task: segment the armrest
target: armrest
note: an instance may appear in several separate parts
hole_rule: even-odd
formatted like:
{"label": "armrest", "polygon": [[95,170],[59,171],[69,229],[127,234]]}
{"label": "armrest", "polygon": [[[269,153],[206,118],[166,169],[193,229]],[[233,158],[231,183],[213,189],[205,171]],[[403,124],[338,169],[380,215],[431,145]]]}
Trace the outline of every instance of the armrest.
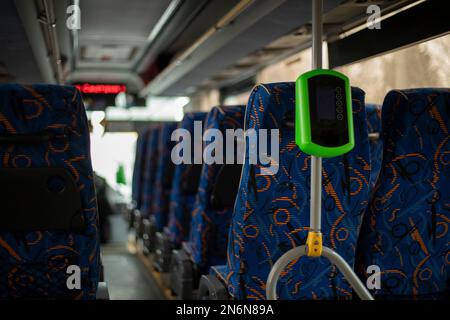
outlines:
{"label": "armrest", "polygon": [[173,250],[172,255],[170,269],[170,286],[173,293],[178,296],[179,299],[186,300],[192,299],[193,295],[193,263],[190,257],[185,250],[182,249],[178,250]]}
{"label": "armrest", "polygon": [[124,212],[124,219],[129,223],[132,218],[133,212],[135,209],[135,203],[129,203],[127,206],[125,211]]}
{"label": "armrest", "polygon": [[192,255],[191,244],[190,242],[182,242],[182,248],[186,253],[186,254],[190,256]]}
{"label": "armrest", "polygon": [[136,235],[136,240],[141,239],[142,239],[143,229],[143,221],[144,219],[142,214],[139,210],[135,210],[134,212],[133,227],[135,231]]}
{"label": "armrest", "polygon": [[100,256],[99,273],[99,281],[102,282],[103,282],[105,277],[104,276],[104,270],[103,259],[102,252],[100,252]]}
{"label": "armrest", "polygon": [[106,283],[107,282],[99,282],[97,291],[96,295],[96,299],[99,300],[110,300],[109,293]]}
{"label": "armrest", "polygon": [[187,276],[192,276],[192,269],[193,264],[190,256],[185,250],[181,249],[179,250],[173,250],[172,253],[172,259],[173,263],[171,265],[171,272],[175,272],[184,276],[189,277]]}
{"label": "armrest", "polygon": [[153,216],[150,216],[149,219],[143,219],[143,233],[142,237],[143,241],[143,246],[144,254],[147,255],[154,252],[155,250],[156,235],[157,231],[156,222]]}
{"label": "armrest", "polygon": [[225,284],[219,280],[216,276],[212,275],[202,275],[200,280],[198,296],[200,300],[229,300],[229,298]]}
{"label": "armrest", "polygon": [[140,216],[140,210],[135,208],[130,208],[127,215],[128,227],[129,229],[133,229],[135,224],[136,216]]}
{"label": "armrest", "polygon": [[156,232],[155,243],[155,253],[153,263],[154,268],[158,271],[164,273],[169,271],[172,252],[172,246],[168,234],[165,232]]}

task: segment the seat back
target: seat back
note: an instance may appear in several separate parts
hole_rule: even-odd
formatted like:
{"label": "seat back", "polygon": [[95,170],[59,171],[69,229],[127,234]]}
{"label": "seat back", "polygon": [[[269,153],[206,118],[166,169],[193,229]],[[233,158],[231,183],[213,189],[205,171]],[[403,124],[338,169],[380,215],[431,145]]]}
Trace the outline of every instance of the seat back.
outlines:
{"label": "seat back", "polygon": [[[226,164],[211,164],[203,163],[198,192],[192,214],[190,236],[192,258],[196,265],[202,270],[207,271],[208,267],[214,264],[218,264],[225,263],[228,234],[229,227],[233,209],[233,205],[218,207],[213,207],[211,201],[211,196],[216,184],[228,184],[228,181],[217,180],[219,173],[224,166],[229,166]],[[244,106],[228,106],[226,107],[214,107],[208,114],[204,128],[204,132],[209,129],[219,129],[225,137],[225,129],[242,129],[244,118]],[[229,185],[230,190],[238,187]],[[205,148],[212,142],[205,142]],[[224,148],[226,144],[224,138],[223,144]],[[225,150],[223,154],[225,161]]]}
{"label": "seat back", "polygon": [[236,199],[242,168],[242,164],[226,164],[221,167],[218,173],[211,193],[210,200],[210,204],[211,208],[217,210],[221,210],[224,208],[233,208]]}
{"label": "seat back", "polygon": [[142,191],[144,179],[144,171],[147,147],[150,133],[150,128],[139,134],[136,144],[136,150],[132,181],[132,199],[134,203],[134,207],[141,210],[142,200]]}
{"label": "seat back", "polygon": [[171,190],[175,167],[174,163],[171,159],[171,151],[175,144],[171,139],[172,132],[178,127],[178,124],[174,122],[170,122],[162,124],[158,144],[158,160],[153,187],[152,204],[152,215],[154,216],[157,230],[160,231],[167,225],[169,212],[170,196]]}
{"label": "seat back", "polygon": [[[170,241],[173,247],[179,247],[183,241],[188,239],[190,227],[190,219],[195,200],[195,198],[198,188],[201,171],[201,164],[186,164],[182,163],[175,166],[175,171],[172,185],[170,198],[169,221],[168,225]],[[205,112],[186,113],[182,122],[180,128],[190,135],[191,139],[190,143],[191,147],[191,162],[193,162],[194,138],[194,122],[197,121],[203,124],[206,114]]]}
{"label": "seat back", "polygon": [[[228,260],[226,276],[229,293],[236,299],[265,299],[265,287],[267,278],[273,265],[282,254],[295,247],[305,244],[310,222],[310,157],[301,151],[295,143],[295,131],[292,122],[295,111],[295,83],[274,83],[255,87],[249,99],[246,112],[245,123],[246,132],[252,128],[256,130],[259,137],[263,134],[260,129],[279,129],[279,169],[274,175],[267,175],[268,171],[262,163],[252,164],[248,161],[252,153],[246,144],[245,159],[228,242]],[[352,88],[352,95],[355,135],[355,146],[352,151],[342,156],[323,160],[322,230],[324,244],[339,253],[352,266],[354,262],[354,251],[362,217],[367,205],[369,190],[370,169],[368,136],[364,103],[364,92],[357,88]],[[277,292],[280,299],[311,299],[348,298],[352,296],[351,288],[334,266],[327,259],[302,257],[288,266],[282,273],[279,280]]]}
{"label": "seat back", "polygon": [[450,240],[449,226],[450,218],[450,151],[450,89],[412,89],[410,90],[396,90],[388,93],[383,103],[382,112],[383,159],[380,173],[369,209],[364,219],[360,243],[358,247],[358,270],[365,279],[367,268],[372,265],[379,266],[381,273],[381,288],[373,293],[380,298],[430,298],[448,295],[450,282],[449,246]]}
{"label": "seat back", "polygon": [[381,168],[383,146],[381,136],[381,106],[374,104],[366,104],[366,109],[368,129],[369,136],[370,152],[371,156],[370,157],[371,174],[370,183],[371,190],[373,190]]}
{"label": "seat back", "polygon": [[[99,276],[99,252],[96,199],[90,153],[89,127],[80,93],[74,87],[50,85],[0,85],[0,181],[0,201],[3,205],[0,216],[0,299],[20,298],[33,299],[95,299]],[[68,289],[67,282],[70,272],[69,266],[75,266],[81,273],[81,288]]]}
{"label": "seat back", "polygon": [[152,213],[152,202],[154,190],[154,183],[156,178],[156,174],[158,165],[158,159],[159,151],[158,146],[161,129],[161,125],[155,125],[149,129],[149,136],[147,142],[147,146],[143,166],[143,176],[141,202],[142,200],[141,208],[141,212],[144,217],[148,218]]}

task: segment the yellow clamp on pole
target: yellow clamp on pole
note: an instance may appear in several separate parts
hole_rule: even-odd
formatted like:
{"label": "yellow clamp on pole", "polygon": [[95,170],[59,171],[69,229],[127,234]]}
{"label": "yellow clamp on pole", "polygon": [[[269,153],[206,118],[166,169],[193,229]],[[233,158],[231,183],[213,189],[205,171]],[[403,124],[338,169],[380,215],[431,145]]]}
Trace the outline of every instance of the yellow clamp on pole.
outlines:
{"label": "yellow clamp on pole", "polygon": [[312,257],[320,257],[322,254],[322,250],[323,246],[322,241],[322,233],[319,231],[309,231],[308,234],[306,242],[307,250],[307,256]]}

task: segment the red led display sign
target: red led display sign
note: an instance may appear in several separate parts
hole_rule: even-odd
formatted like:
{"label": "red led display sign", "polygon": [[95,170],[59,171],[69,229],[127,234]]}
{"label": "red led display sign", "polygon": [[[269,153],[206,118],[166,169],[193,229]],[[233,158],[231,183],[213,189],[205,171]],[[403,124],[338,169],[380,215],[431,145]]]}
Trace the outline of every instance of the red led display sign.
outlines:
{"label": "red led display sign", "polygon": [[95,84],[85,83],[83,84],[76,84],[75,87],[81,92],[87,94],[117,94],[122,92],[126,92],[126,85],[116,84]]}

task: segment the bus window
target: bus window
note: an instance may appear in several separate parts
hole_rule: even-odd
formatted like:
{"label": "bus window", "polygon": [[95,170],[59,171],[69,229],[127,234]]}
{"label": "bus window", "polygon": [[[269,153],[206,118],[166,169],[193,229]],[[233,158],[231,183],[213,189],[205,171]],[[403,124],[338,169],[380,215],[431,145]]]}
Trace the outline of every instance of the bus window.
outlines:
{"label": "bus window", "polygon": [[[450,60],[447,53],[450,52],[450,35],[446,35],[402,49],[348,65],[336,69],[350,76],[350,78],[355,79],[354,84],[362,88],[370,88],[367,92],[366,99],[371,102],[382,104],[386,92],[395,88],[445,87],[449,87],[450,83],[447,71],[450,69]],[[371,69],[371,73],[366,71]],[[426,73],[427,77],[422,76]]]}

